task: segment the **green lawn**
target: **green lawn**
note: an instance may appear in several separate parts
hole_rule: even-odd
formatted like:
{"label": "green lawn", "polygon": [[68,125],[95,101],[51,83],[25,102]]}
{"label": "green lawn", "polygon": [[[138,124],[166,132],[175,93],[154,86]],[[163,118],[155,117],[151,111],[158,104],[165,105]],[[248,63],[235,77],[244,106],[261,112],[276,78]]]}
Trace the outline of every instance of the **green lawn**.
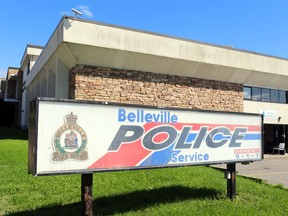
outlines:
{"label": "green lawn", "polygon": [[[233,201],[226,198],[226,182],[222,171],[207,167],[199,166],[195,167],[188,167],[150,170],[130,171],[103,173],[94,173],[93,190],[94,204],[93,209],[95,215],[193,215],[284,215],[288,215],[288,190],[281,187],[274,187],[261,182],[237,176],[237,198]],[[27,174],[27,131],[5,128],[0,128],[0,215],[48,215],[79,215],[80,209],[80,175],[47,176],[35,177]]]}

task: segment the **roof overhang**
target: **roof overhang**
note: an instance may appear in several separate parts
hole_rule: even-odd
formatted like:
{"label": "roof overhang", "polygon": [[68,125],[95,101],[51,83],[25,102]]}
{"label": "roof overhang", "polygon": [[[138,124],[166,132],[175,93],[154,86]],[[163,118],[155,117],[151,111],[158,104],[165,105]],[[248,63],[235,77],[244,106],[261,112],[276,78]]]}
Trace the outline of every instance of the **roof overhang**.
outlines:
{"label": "roof overhang", "polygon": [[226,82],[239,83],[246,85],[288,90],[288,60],[235,49],[227,47],[217,46],[179,38],[130,29],[68,17],[63,17],[38,59],[31,72],[33,75],[29,77],[28,85],[36,75],[47,63],[53,57],[59,58],[69,69],[78,64],[107,67],[129,70],[144,71],[149,72],[192,77]]}
{"label": "roof overhang", "polygon": [[[43,47],[42,46],[38,46],[29,44],[26,47],[26,48],[20,63],[21,67],[23,67],[23,64],[24,66],[26,61],[30,61],[29,58],[29,56],[39,56],[41,53],[43,49]],[[20,68],[23,70],[24,70],[24,68]]]}
{"label": "roof overhang", "polygon": [[17,80],[19,75],[20,69],[20,68],[13,67],[9,67],[7,71],[6,80]]}

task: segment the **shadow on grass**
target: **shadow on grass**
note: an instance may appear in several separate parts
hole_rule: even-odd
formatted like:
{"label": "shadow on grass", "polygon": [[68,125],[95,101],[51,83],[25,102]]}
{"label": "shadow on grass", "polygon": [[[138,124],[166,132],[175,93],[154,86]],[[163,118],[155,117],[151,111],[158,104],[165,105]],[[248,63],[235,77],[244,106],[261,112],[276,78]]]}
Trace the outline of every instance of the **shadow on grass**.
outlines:
{"label": "shadow on grass", "polygon": [[0,140],[7,139],[25,140],[28,140],[28,131],[26,128],[26,130],[18,128],[12,127],[0,127]]}
{"label": "shadow on grass", "polygon": [[[156,189],[135,191],[130,193],[122,194],[113,196],[101,197],[94,199],[93,204],[93,211],[94,215],[113,215],[118,213],[122,213],[144,209],[150,206],[154,206],[160,204],[166,204],[175,202],[184,201],[190,199],[215,199],[220,192],[212,189],[202,188],[192,188],[180,186],[172,186],[170,187],[164,187]],[[80,201],[77,203],[70,204],[63,206],[58,205],[49,207],[41,208],[35,210],[10,214],[10,216],[20,216],[33,215],[37,216],[66,215],[80,215],[81,205]],[[93,192],[97,194],[97,191]]]}

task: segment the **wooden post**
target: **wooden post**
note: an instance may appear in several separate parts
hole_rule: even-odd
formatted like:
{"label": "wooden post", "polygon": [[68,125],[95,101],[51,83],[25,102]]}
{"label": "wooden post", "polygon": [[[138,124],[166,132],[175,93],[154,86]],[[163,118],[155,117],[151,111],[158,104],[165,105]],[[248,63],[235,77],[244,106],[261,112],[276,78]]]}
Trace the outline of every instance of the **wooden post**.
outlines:
{"label": "wooden post", "polygon": [[227,164],[227,171],[230,175],[228,179],[227,177],[227,197],[228,197],[233,200],[234,199],[236,198],[236,163],[231,163],[233,164]]}
{"label": "wooden post", "polygon": [[81,215],[84,216],[93,216],[93,199],[92,194],[93,178],[93,174],[82,174],[81,179],[81,196],[82,210]]}

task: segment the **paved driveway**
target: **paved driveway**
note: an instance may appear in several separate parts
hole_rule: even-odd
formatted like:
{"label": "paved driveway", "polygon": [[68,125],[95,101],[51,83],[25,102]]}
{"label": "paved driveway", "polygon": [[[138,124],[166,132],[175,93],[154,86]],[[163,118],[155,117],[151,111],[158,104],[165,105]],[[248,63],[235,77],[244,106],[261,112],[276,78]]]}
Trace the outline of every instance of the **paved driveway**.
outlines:
{"label": "paved driveway", "polygon": [[[264,160],[260,161],[257,161],[248,165],[237,164],[236,167],[237,175],[239,175],[256,178],[265,180],[266,182],[274,185],[278,184],[282,184],[284,187],[288,188],[288,154],[284,155],[264,155]],[[215,165],[215,167],[222,168],[226,169],[226,165]]]}

